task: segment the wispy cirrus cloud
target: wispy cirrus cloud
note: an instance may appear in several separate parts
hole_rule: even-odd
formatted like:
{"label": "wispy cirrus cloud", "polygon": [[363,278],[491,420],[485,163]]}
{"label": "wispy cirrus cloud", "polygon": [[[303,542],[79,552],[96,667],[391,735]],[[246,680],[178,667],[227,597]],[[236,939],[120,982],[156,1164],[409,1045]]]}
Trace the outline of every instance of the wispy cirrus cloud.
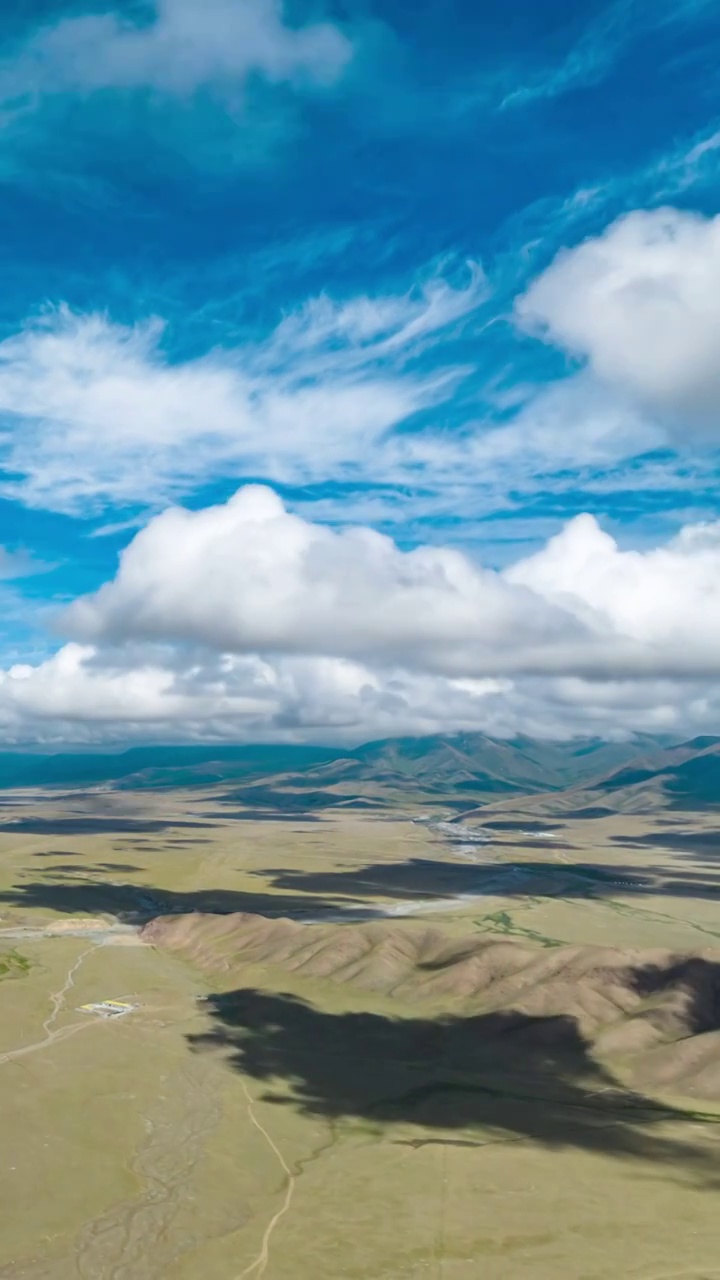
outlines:
{"label": "wispy cirrus cloud", "polygon": [[480,304],[486,293],[482,272],[471,266],[465,284],[456,288],[438,277],[400,296],[359,297],[342,303],[321,296],[285,318],[265,340],[236,349],[218,349],[195,359],[173,364],[162,349],[163,325],[159,320],[123,327],[101,315],[77,316],[65,309],[47,312],[0,345],[0,407],[5,429],[5,470],[19,478],[5,481],[3,491],[28,503],[62,511],[97,510],[108,504],[153,503],[227,473],[264,475],[284,482],[301,483],[365,465],[370,448],[410,415],[446,398],[462,371],[447,363],[420,370],[416,360],[429,344],[440,343]]}
{"label": "wispy cirrus cloud", "polygon": [[619,217],[638,210],[642,212],[686,202],[692,196],[698,211],[711,204],[714,213],[720,142],[720,117],[715,116],[710,122],[694,133],[657,148],[638,163],[598,167],[590,179],[565,195],[544,197],[513,213],[506,221],[498,240],[497,262],[492,273],[493,284],[508,295],[526,288],[533,276],[543,270],[557,253],[599,233]]}
{"label": "wispy cirrus cloud", "polygon": [[[77,315],[64,308],[45,312],[0,344],[0,453],[5,471],[0,494],[36,508],[95,516],[107,512],[101,531],[119,532],[138,523],[137,510],[191,494],[216,481],[261,479],[298,491],[295,500],[342,524],[371,512],[397,526],[418,518],[475,521],[479,515],[516,505],[521,496],[628,487],[642,491],[646,480],[632,468],[637,457],[665,451],[647,470],[648,485],[672,484],[673,474],[701,476],[706,468],[701,457],[673,458],[666,425],[590,371],[522,386],[509,398],[493,386],[491,332],[498,305],[481,270],[471,263],[456,281],[430,273],[406,292],[333,298],[323,294],[290,311],[265,337],[240,343],[232,333],[224,344],[193,358],[173,358],[161,320],[121,326],[102,314]],[[321,496],[310,491],[329,484],[336,490]]]}
{"label": "wispy cirrus cloud", "polygon": [[526,106],[540,100],[556,98],[571,90],[596,85],[606,77],[632,44],[652,32],[662,32],[701,20],[712,11],[712,0],[660,0],[649,6],[641,0],[611,0],[593,19],[579,26],[567,52],[557,60],[551,61],[505,94],[500,103],[501,110]]}

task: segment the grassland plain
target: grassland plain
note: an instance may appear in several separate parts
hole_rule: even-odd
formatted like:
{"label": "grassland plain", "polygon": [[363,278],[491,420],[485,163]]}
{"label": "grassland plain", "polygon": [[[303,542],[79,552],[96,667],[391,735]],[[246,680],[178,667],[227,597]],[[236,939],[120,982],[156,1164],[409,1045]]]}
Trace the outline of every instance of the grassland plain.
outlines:
{"label": "grassland plain", "polygon": [[[665,828],[640,815],[558,816],[530,833],[534,809],[506,801],[482,812],[483,822],[516,823],[493,830],[491,845],[453,842],[403,809],[276,814],[226,803],[216,791],[132,795],[15,793],[0,835],[0,953],[20,957],[0,975],[0,1129],[3,1146],[0,1276],[28,1280],[197,1280],[234,1280],[265,1275],[271,1280],[399,1280],[404,1277],[600,1280],[610,1276],[695,1280],[719,1275],[716,1203],[720,1144],[711,1101],[674,1098],[645,1119],[636,1094],[629,1128],[613,1109],[596,1112],[603,1082],[584,1058],[582,1073],[547,1051],[527,1050],[523,1084],[502,1093],[502,1072],[473,1069],[439,1096],[414,1050],[450,1006],[439,995],[399,994],[291,969],[280,959],[203,961],[138,941],[137,932],[153,917],[197,911],[254,913],[351,930],[367,925],[414,938],[430,925],[456,941],[471,935],[549,954],[566,944],[698,951],[720,943],[712,819],[698,814]],[[126,1018],[102,1020],[77,1012],[82,1003],[112,997],[138,1005]],[[256,992],[263,1028],[235,1012],[238,987]],[[309,1097],[308,1081],[327,1080],[345,1094],[331,1106]],[[362,1034],[391,1035],[391,1054],[362,1054]],[[453,997],[452,1012],[482,1014],[482,1001]],[[367,1091],[368,1105],[356,1105],[354,1080]],[[298,1015],[310,1033],[299,1044],[294,1032]],[[261,1070],[253,1068],[252,1049],[265,1054]],[[548,1071],[560,1087],[548,1101]]]}

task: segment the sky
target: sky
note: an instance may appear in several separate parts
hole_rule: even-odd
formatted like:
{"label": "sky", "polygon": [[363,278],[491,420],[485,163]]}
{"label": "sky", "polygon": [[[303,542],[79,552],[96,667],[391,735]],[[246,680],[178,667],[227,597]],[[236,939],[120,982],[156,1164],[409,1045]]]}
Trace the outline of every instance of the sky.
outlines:
{"label": "sky", "polygon": [[476,730],[499,736],[619,736],[639,731],[684,737],[720,731],[720,11],[712,0],[514,0],[415,0],[154,0],[113,4],[25,0],[0,19],[0,745],[77,745],[206,740],[351,743],[387,736]]}

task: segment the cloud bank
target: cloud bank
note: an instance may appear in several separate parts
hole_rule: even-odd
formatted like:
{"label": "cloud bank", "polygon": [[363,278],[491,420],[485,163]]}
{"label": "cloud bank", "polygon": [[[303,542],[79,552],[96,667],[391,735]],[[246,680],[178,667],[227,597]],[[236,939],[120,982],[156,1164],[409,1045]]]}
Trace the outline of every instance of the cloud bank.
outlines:
{"label": "cloud bank", "polygon": [[126,652],[70,643],[38,665],[20,664],[0,672],[0,731],[6,744],[33,742],[59,746],[68,743],[226,741],[304,742],[351,744],[389,736],[478,731],[501,737],[520,735],[553,738],[594,735],[614,738],[635,731],[676,734],[680,737],[717,731],[720,697],[717,683],[652,679],[596,682],[572,677],[477,679],[445,677],[330,658],[212,655],[162,649]]}
{"label": "cloud bank", "polygon": [[451,548],[425,545],[406,551],[369,527],[334,530],[291,513],[267,486],[245,486],[226,503],[193,511],[173,507],[150,520],[122,553],[117,573],[97,593],[76,599],[57,621],[73,638],[48,659],[0,670],[0,729],[6,741],[230,740],[356,742],[374,737],[477,729],[501,736],[525,733],[541,736],[614,735],[634,730],[690,733],[716,730],[720,701],[720,522],[690,525],[666,544],[644,551],[623,551],[589,514],[573,519],[538,551],[497,572]]}
{"label": "cloud bank", "polygon": [[389,538],[369,528],[355,527],[337,531],[290,514],[272,489],[246,485],[226,503],[195,512],[175,507],[152,519],[122,553],[117,576],[94,594],[77,600],[64,615],[64,624],[85,641],[110,643],[141,641],[197,644],[219,652],[341,657],[451,676],[488,677],[511,674],[561,674],[597,678],[709,677],[720,675],[720,522],[688,528],[665,546],[648,551],[622,551],[590,514],[576,517],[540,551],[500,572],[490,571],[455,549],[424,545],[404,552]]}

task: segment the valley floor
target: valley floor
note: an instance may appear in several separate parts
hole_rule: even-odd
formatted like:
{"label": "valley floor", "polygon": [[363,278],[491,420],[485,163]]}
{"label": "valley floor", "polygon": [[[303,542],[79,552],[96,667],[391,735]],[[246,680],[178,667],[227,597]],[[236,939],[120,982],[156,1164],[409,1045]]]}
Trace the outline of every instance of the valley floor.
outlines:
{"label": "valley floor", "polygon": [[[719,1276],[720,1061],[710,1009],[720,931],[715,834],[710,820],[698,815],[662,829],[635,815],[547,821],[506,802],[489,815],[465,820],[463,833],[416,821],[414,810],[247,816],[209,791],[143,795],[10,795],[0,841],[0,1125],[3,1141],[0,1277],[28,1280],[234,1280],[265,1275],[270,1280],[398,1280],[407,1276],[449,1280],[603,1280],[610,1276],[694,1280]],[[649,1044],[626,1043],[616,1060],[594,1049],[595,1028],[619,1025],[623,1004]],[[656,1065],[683,1019],[695,1019],[679,1074]],[[534,1008],[528,968],[539,974],[556,1005]],[[119,1017],[102,1017],[81,1008],[108,999],[133,1006]],[[669,953],[699,957],[690,979],[671,971]],[[655,976],[646,991],[627,994],[626,970]],[[589,953],[596,946],[630,958],[600,965]],[[238,913],[230,935],[225,913]]]}

